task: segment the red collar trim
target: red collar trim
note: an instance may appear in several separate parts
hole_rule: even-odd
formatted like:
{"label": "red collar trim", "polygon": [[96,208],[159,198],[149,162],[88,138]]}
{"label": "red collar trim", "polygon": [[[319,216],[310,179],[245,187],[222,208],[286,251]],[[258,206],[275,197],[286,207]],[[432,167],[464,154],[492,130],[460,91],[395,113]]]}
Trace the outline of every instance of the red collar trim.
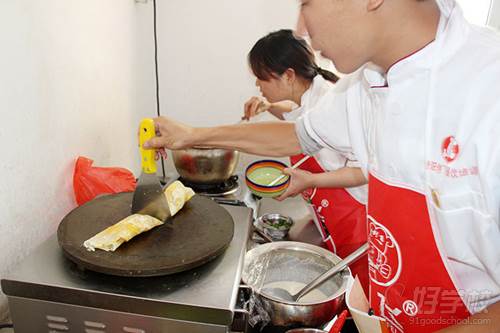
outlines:
{"label": "red collar trim", "polygon": [[[389,73],[392,68],[396,65],[404,60],[409,58],[413,56],[418,53],[424,49],[436,40],[434,39],[420,48],[405,56],[399,59],[389,66],[389,67],[386,73]],[[388,82],[387,81],[385,85],[377,86],[372,86],[370,87],[375,89],[378,88],[388,88],[389,86]]]}

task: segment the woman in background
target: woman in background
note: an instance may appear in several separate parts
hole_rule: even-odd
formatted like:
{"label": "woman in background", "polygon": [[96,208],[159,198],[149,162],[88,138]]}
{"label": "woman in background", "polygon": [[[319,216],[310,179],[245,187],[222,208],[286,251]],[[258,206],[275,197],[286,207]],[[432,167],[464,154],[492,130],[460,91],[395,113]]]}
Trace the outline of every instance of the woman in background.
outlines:
{"label": "woman in background", "polygon": [[[366,205],[367,195],[366,180],[360,169],[356,165],[354,156],[345,156],[334,150],[324,149],[301,165],[299,170],[290,170],[291,182],[287,191],[278,200],[301,193],[313,209],[326,246],[341,257],[345,257],[367,241],[366,216]],[[295,36],[291,30],[278,30],[260,39],[253,47],[248,56],[249,64],[256,78],[256,85],[260,90],[263,97],[253,97],[246,102],[244,108],[244,118],[248,119],[262,112],[269,112],[281,120],[294,121],[304,113],[317,106],[318,102],[332,89],[339,78],[331,72],[320,68],[316,63],[314,55],[306,41]],[[368,284],[368,263],[366,256],[350,266],[354,276],[358,275],[366,293]],[[290,157],[292,165],[298,162],[304,155]]]}

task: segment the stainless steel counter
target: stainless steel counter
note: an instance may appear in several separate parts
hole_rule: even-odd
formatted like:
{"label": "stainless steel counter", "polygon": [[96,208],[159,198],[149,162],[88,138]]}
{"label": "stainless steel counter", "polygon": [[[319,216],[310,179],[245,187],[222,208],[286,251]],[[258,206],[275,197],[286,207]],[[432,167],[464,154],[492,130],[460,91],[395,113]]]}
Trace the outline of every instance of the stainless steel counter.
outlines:
{"label": "stainless steel counter", "polygon": [[231,213],[235,223],[234,238],[225,253],[215,260],[199,268],[183,273],[170,276],[150,278],[126,278],[109,276],[88,271],[82,271],[64,257],[58,245],[55,235],[40,246],[33,254],[29,256],[8,276],[2,280],[2,289],[9,297],[13,321],[20,323],[23,319],[23,313],[19,313],[19,309],[12,309],[12,305],[23,299],[35,300],[126,313],[218,325],[230,325],[232,321],[246,246],[249,235],[251,216],[251,209],[244,207],[223,206]]}

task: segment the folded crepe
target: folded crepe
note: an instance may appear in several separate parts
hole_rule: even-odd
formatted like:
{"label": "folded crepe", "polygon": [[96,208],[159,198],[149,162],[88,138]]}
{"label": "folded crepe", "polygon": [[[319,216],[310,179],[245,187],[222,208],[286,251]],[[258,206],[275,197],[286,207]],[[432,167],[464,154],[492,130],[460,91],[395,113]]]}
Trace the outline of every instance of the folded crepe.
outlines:
{"label": "folded crepe", "polygon": [[[164,222],[151,216],[138,214],[133,214],[102,231],[84,242],[83,246],[89,251],[95,251],[95,249],[100,249],[106,251],[114,251],[122,244],[130,240],[134,237],[155,227],[163,224]],[[164,190],[164,192],[172,217],[183,208],[186,202],[190,200],[195,194],[191,188],[185,187],[180,181],[175,181]]]}

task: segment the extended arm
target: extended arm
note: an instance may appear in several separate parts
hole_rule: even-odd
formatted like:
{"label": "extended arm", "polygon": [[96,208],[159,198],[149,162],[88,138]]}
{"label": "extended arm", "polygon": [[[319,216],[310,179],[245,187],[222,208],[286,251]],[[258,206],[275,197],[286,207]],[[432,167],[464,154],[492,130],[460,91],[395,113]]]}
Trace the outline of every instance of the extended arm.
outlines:
{"label": "extended arm", "polygon": [[278,157],[294,155],[300,153],[301,149],[299,141],[295,131],[295,127],[294,123],[286,122],[268,122],[244,124],[206,128],[196,128],[188,126],[165,117],[160,117],[155,119],[155,124],[157,132],[157,137],[144,144],[146,148],[155,148],[180,149],[197,146],[234,149],[253,154]]}

